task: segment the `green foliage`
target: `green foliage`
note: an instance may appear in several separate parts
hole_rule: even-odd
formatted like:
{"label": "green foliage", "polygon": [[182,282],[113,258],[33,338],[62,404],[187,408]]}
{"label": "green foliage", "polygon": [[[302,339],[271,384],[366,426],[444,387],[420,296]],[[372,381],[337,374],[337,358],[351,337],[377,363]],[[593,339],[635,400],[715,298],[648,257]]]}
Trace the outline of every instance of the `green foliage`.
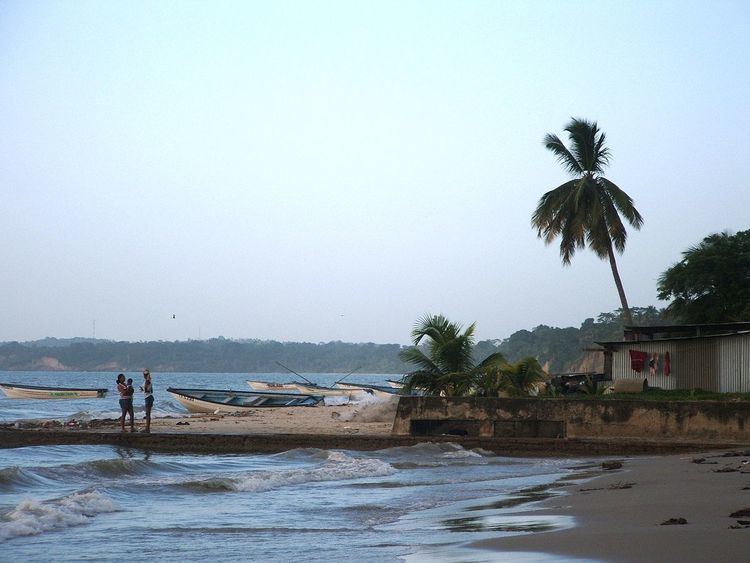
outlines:
{"label": "green foliage", "polygon": [[463,396],[470,393],[477,378],[481,377],[481,372],[490,369],[505,360],[500,353],[493,353],[477,365],[473,357],[475,324],[471,324],[463,333],[462,326],[448,321],[443,315],[426,315],[417,322],[412,332],[412,338],[414,346],[400,352],[399,356],[402,361],[415,365],[417,369],[404,376],[404,390],[408,392],[419,390],[431,395],[454,396]]}
{"label": "green foliage", "polygon": [[539,384],[547,380],[549,376],[544,371],[538,361],[533,357],[526,357],[514,363],[505,363],[496,371],[500,382],[500,390],[511,396],[528,396],[539,390]]}
{"label": "green foliage", "polygon": [[683,252],[683,259],[662,273],[658,280],[658,298],[664,300],[672,300],[667,309],[670,318],[683,323],[712,323],[750,321],[750,229],[732,235],[725,233],[708,235],[698,244]]}
{"label": "green foliage", "polygon": [[587,376],[579,388],[583,394],[593,396],[602,395],[604,391],[604,388],[599,386],[593,379],[591,376]]}

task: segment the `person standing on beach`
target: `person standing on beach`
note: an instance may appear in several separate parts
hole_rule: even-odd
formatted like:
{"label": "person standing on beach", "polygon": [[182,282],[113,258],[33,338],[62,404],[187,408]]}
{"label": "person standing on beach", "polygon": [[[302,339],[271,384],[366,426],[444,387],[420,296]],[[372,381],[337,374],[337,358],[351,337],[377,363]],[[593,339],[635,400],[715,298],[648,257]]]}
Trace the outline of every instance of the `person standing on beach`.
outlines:
{"label": "person standing on beach", "polygon": [[117,377],[117,388],[119,395],[119,403],[121,410],[120,424],[121,428],[121,432],[125,432],[125,418],[128,413],[130,416],[131,433],[134,431],[134,416],[132,406],[132,393],[129,391],[133,389],[127,385],[125,379],[125,375],[121,373]]}
{"label": "person standing on beach", "polygon": [[154,401],[152,381],[150,371],[146,368],[143,372],[144,382],[140,389],[145,393],[145,410],[146,428],[142,431],[150,434],[151,412]]}

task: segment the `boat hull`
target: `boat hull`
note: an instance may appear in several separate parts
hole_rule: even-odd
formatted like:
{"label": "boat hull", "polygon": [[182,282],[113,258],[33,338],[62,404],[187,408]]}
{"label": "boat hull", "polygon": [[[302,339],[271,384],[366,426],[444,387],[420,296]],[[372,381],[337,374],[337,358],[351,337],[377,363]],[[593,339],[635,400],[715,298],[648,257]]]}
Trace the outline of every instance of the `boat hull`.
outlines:
{"label": "boat hull", "polygon": [[240,391],[211,390],[201,389],[182,389],[168,388],[167,391],[191,413],[226,413],[246,411],[257,408],[274,408],[294,406],[315,406],[323,399],[319,396],[304,395],[289,393],[275,393]]}
{"label": "boat hull", "polygon": [[295,392],[299,391],[295,383],[279,383],[248,380],[246,382],[250,387],[256,391],[272,391]]}
{"label": "boat hull", "polygon": [[75,399],[102,398],[106,396],[108,390],[105,388],[100,389],[58,388],[51,388],[12,384],[0,384],[0,387],[8,398],[19,399]]}
{"label": "boat hull", "polygon": [[335,385],[343,389],[354,391],[359,390],[371,394],[376,397],[382,399],[390,398],[399,395],[398,390],[375,385],[371,385],[354,383],[348,383],[340,382]]}
{"label": "boat hull", "polygon": [[351,388],[347,389],[343,388],[333,388],[312,386],[303,384],[295,384],[299,392],[325,396],[326,397],[346,397],[350,399],[357,398],[369,393],[368,389],[358,388]]}

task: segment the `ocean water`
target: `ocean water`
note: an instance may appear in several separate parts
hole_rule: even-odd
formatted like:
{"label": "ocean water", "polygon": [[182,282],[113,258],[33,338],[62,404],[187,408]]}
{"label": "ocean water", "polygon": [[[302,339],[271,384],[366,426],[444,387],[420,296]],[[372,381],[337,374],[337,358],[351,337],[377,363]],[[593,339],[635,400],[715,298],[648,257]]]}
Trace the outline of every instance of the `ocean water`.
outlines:
{"label": "ocean water", "polygon": [[[509,458],[452,444],[426,444],[367,452],[341,450],[297,449],[276,454],[207,455],[162,453],[108,446],[43,446],[0,450],[0,561],[82,560],[239,561],[475,561],[516,560],[520,554],[506,555],[467,548],[475,540],[510,534],[531,533],[574,525],[568,518],[536,514],[534,502],[557,492],[546,487],[560,479],[575,478],[582,460]],[[85,401],[33,401],[57,405],[13,406],[16,401],[0,400],[0,415],[7,421],[34,412],[58,415],[115,413],[116,397]],[[243,388],[245,375],[156,374],[157,401],[163,412],[180,411],[158,392],[168,385]],[[12,381],[45,384],[65,378],[70,374],[32,374],[22,378],[16,372]],[[114,374],[80,374],[95,388]],[[0,381],[11,381],[4,372]]]}

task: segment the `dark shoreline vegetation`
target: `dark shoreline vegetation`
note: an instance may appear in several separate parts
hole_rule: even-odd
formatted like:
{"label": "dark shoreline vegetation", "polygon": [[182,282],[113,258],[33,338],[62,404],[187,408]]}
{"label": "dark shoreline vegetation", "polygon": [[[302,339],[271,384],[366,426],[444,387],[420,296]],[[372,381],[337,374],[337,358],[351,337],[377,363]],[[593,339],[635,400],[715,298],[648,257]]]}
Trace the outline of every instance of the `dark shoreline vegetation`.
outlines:
{"label": "dark shoreline vegetation", "polygon": [[[360,373],[378,373],[395,374],[411,372],[411,367],[399,359],[399,353],[408,347],[396,344],[352,343],[339,342],[317,343],[301,343],[255,340],[233,340],[220,337],[208,340],[137,342],[121,342],[83,338],[65,339],[48,338],[31,342],[0,342],[0,370],[19,371],[138,371],[148,366],[154,372],[274,373],[283,371],[276,362],[283,363],[296,371],[311,373],[347,373],[356,369]],[[620,340],[623,331],[620,311],[615,311],[586,319],[579,328],[572,327],[560,328],[541,325],[531,330],[519,330],[506,339],[477,341],[474,351],[476,357],[481,359],[499,351],[512,362],[531,356],[538,358],[540,364],[554,373],[573,371],[594,371],[601,368],[595,364],[602,361],[601,354],[588,354],[583,350],[590,347],[597,341]],[[663,311],[653,307],[637,308],[630,309],[638,324],[656,324],[663,320]]]}

